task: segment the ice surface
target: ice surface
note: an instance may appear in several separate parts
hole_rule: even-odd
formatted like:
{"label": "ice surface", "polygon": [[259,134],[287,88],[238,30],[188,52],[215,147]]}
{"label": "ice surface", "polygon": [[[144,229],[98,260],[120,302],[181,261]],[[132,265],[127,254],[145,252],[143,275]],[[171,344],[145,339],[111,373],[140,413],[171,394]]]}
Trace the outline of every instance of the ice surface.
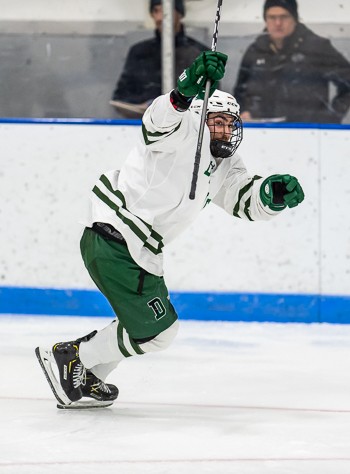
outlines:
{"label": "ice surface", "polygon": [[72,339],[105,326],[110,320],[99,318],[82,318],[2,316],[0,320],[1,393],[0,474],[87,474],[101,472],[124,474],[179,474],[229,474],[350,474],[350,326],[201,322],[182,321],[178,337],[169,349],[161,353],[134,357],[123,361],[108,381],[119,386],[120,396],[113,407],[101,410],[73,411],[57,410],[55,400],[35,358],[34,349],[37,345],[50,346],[55,342]]}

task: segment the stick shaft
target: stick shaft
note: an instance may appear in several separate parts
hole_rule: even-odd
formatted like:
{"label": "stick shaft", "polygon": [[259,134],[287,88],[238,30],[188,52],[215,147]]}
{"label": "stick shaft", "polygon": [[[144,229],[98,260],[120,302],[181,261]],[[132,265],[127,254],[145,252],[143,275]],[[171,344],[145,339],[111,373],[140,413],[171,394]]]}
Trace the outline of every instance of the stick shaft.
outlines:
{"label": "stick shaft", "polygon": [[[198,177],[201,155],[202,146],[207,107],[209,98],[210,88],[211,84],[209,78],[206,83],[204,96],[203,103],[203,107],[201,117],[200,127],[198,137],[195,159],[190,192],[189,198],[194,201],[195,195]],[[218,28],[220,20],[221,14],[221,9],[223,0],[218,0],[217,8],[214,25],[214,30],[212,40],[211,50],[215,52],[217,48],[218,32]]]}

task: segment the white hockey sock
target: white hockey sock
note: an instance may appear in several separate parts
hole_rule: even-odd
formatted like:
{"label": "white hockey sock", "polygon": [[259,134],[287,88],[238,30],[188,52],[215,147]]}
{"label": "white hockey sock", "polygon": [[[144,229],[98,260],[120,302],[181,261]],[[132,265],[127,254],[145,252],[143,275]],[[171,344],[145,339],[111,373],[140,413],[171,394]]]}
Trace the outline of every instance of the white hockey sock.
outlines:
{"label": "white hockey sock", "polygon": [[147,352],[153,352],[162,350],[168,347],[176,335],[178,330],[179,321],[176,321],[167,329],[148,342],[141,344],[137,344],[129,335],[118,320],[116,320],[100,331],[87,342],[81,342],[79,350],[79,356],[84,366],[89,369],[98,377],[104,380],[107,376],[118,364],[122,359],[136,355],[141,355]]}
{"label": "white hockey sock", "polygon": [[95,336],[86,342],[81,342],[79,350],[79,356],[84,366],[89,369],[97,365],[104,364],[108,364],[112,362],[118,362],[124,358],[144,352],[137,352],[137,348],[134,349],[127,333],[118,320],[115,320],[105,328],[97,332]]}
{"label": "white hockey sock", "polygon": [[99,364],[89,369],[94,375],[104,382],[105,382],[107,377],[118,365],[120,361],[115,361],[105,364]]}
{"label": "white hockey sock", "polygon": [[145,343],[140,344],[140,346],[145,353],[150,352],[154,352],[163,350],[167,348],[172,342],[176,336],[178,331],[179,326],[179,322],[177,319],[169,328],[159,334],[151,340]]}

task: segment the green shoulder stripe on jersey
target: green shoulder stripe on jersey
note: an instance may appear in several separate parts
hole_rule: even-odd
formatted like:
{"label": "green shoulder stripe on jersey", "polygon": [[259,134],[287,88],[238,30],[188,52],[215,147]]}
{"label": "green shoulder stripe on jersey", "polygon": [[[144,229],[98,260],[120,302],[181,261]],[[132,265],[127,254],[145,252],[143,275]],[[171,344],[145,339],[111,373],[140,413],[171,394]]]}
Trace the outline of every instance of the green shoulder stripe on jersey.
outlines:
{"label": "green shoulder stripe on jersey", "polygon": [[[147,235],[143,233],[141,229],[130,219],[122,215],[120,211],[120,207],[112,201],[96,186],[95,186],[92,191],[100,199],[107,205],[116,212],[117,216],[127,225],[130,227],[130,228],[140,240],[142,240],[144,246],[150,250],[153,254],[157,255],[161,252],[164,245],[162,241],[162,237],[154,231],[153,232],[157,237],[156,241],[159,241],[157,248],[151,245],[147,240]],[[151,237],[153,237],[152,232],[151,233]]]}
{"label": "green shoulder stripe on jersey", "polygon": [[146,146],[154,143],[158,140],[152,140],[154,141],[149,140],[149,137],[160,138],[162,138],[166,136],[169,136],[174,133],[180,128],[181,124],[181,121],[173,130],[165,132],[149,132],[146,128],[144,124],[142,122],[142,131],[144,139]]}
{"label": "green shoulder stripe on jersey", "polygon": [[118,322],[117,335],[118,346],[120,351],[125,358],[132,356],[133,355],[129,353],[126,348],[123,341],[123,327],[120,322]]}
{"label": "green shoulder stripe on jersey", "polygon": [[235,206],[234,205],[233,214],[234,216],[240,218],[239,214],[238,214],[240,206],[241,201],[243,197],[251,188],[256,180],[260,179],[261,177],[257,175],[255,175],[250,182],[239,191],[238,200]]}

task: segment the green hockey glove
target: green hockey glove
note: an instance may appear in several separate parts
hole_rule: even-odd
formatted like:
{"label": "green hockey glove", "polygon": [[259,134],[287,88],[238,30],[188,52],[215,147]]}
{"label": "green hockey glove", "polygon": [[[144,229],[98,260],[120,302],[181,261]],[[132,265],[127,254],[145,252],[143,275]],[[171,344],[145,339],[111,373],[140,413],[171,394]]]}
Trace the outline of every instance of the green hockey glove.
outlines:
{"label": "green hockey glove", "polygon": [[278,211],[283,209],[286,207],[292,208],[301,203],[304,199],[304,193],[302,188],[297,179],[297,178],[287,174],[281,175],[277,174],[271,176],[264,180],[260,188],[260,196],[264,205],[269,207],[271,210]]}
{"label": "green hockey glove", "polygon": [[177,83],[178,90],[184,97],[193,97],[198,94],[198,98],[203,98],[207,79],[211,80],[210,97],[217,87],[219,81],[224,77],[225,67],[228,57],[226,54],[212,51],[204,51],[194,61],[191,66],[184,70],[184,71],[179,77]]}

